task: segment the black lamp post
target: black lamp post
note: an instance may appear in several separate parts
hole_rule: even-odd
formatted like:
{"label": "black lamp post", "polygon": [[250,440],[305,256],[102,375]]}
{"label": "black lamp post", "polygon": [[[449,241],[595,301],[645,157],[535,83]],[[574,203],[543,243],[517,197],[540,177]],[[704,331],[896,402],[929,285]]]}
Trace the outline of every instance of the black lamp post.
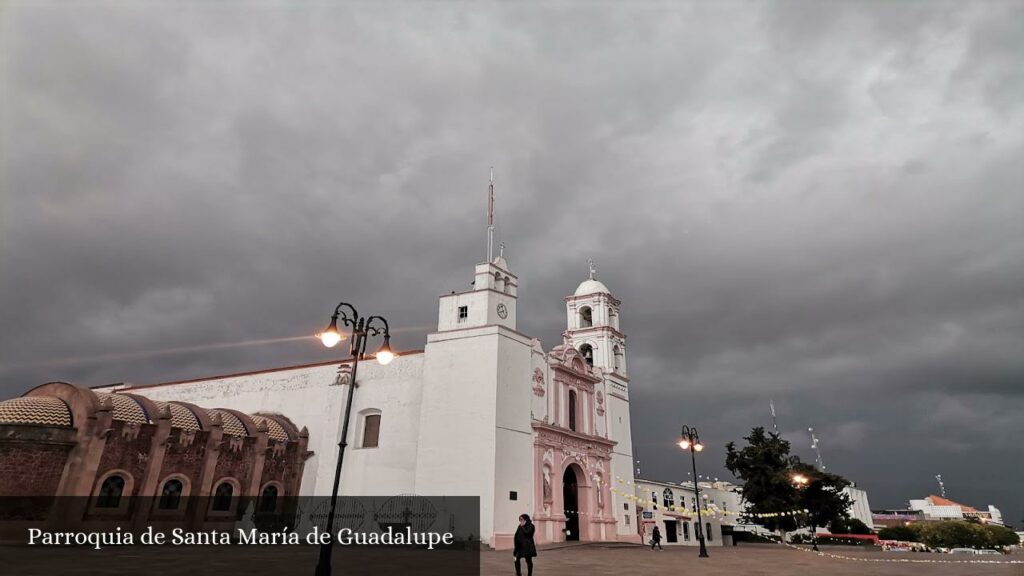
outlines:
{"label": "black lamp post", "polygon": [[318,562],[315,573],[316,576],[330,576],[333,545],[333,535],[334,521],[344,454],[347,444],[347,435],[359,360],[364,359],[368,336],[384,335],[384,342],[376,354],[377,361],[383,365],[390,363],[395,356],[390,347],[390,337],[388,323],[385,318],[379,316],[361,317],[353,306],[341,301],[334,311],[329,325],[319,336],[323,344],[331,348],[347,337],[338,330],[339,317],[343,326],[351,328],[353,337],[350,348],[351,364],[350,382],[345,407],[338,455],[326,531],[331,537],[329,542],[321,545]]}
{"label": "black lamp post", "polygon": [[702,504],[695,462],[695,453],[702,451],[704,446],[700,441],[697,429],[684,425],[682,429],[679,445],[683,450],[688,450],[691,456],[698,522],[698,529],[697,533],[700,548],[699,557],[703,558],[708,557],[705,541],[705,529],[703,525],[700,508]]}
{"label": "black lamp post", "polygon": [[[800,473],[796,473],[791,476],[791,480],[796,488],[800,491],[802,496],[805,496],[805,492],[812,482],[812,478]],[[812,546],[812,550],[819,551],[816,534],[817,527],[815,522],[812,521],[811,526]]]}

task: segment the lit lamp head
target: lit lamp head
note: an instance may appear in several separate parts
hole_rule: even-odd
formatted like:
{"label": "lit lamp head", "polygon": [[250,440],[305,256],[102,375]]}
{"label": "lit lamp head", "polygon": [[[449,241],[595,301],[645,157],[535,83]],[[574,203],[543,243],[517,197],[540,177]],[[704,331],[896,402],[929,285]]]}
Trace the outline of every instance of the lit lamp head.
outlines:
{"label": "lit lamp head", "polygon": [[383,343],[380,349],[377,351],[376,356],[377,361],[382,365],[387,365],[394,359],[395,355],[390,347],[390,334],[385,334]]}
{"label": "lit lamp head", "polygon": [[693,448],[696,452],[700,452],[702,451],[704,447],[702,443],[698,440],[696,440],[693,446]]}
{"label": "lit lamp head", "polygon": [[324,346],[329,348],[333,347],[346,338],[338,329],[337,324],[337,315],[333,315],[329,325],[324,331],[319,334],[319,337]]}
{"label": "lit lamp head", "polygon": [[689,450],[690,448],[690,443],[688,439],[684,438],[678,442],[679,447],[684,450]]}

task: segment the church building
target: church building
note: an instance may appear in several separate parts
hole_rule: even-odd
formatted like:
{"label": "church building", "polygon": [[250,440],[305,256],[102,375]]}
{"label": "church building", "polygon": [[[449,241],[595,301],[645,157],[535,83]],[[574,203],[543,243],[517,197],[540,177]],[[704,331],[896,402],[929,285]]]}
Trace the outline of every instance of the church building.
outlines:
{"label": "church building", "polygon": [[[566,541],[639,541],[635,504],[613,488],[616,479],[634,479],[625,337],[620,328],[620,303],[590,269],[590,274],[566,300],[566,326],[563,342],[550,350],[543,349],[539,340],[517,330],[518,278],[502,255],[476,266],[473,290],[440,296],[437,330],[427,336],[424,350],[403,353],[386,365],[371,361],[360,362],[340,494],[358,496],[382,495],[479,496],[482,541],[498,549],[511,548],[520,513],[529,513],[535,521],[537,543]],[[350,373],[347,361],[322,363],[153,385],[119,385],[96,389],[102,393],[129,394],[155,402],[176,402],[248,414],[277,415],[304,428],[302,441],[307,454],[297,495],[330,495]],[[217,484],[215,479],[198,486],[198,491]]]}

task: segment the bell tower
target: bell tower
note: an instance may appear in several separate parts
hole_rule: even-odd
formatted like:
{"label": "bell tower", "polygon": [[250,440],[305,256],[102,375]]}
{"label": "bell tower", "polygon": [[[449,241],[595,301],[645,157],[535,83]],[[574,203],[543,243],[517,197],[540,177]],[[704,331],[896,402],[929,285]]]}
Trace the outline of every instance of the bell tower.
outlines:
{"label": "bell tower", "polygon": [[593,261],[589,260],[589,278],[581,283],[573,295],[566,298],[567,326],[565,336],[574,348],[580,352],[590,365],[600,368],[606,373],[626,376],[625,336],[620,330],[619,319],[620,301],[613,297],[607,287],[595,278],[596,272]]}
{"label": "bell tower", "polygon": [[[629,378],[627,374],[625,335],[620,330],[620,302],[601,281],[597,280],[593,261],[588,259],[589,277],[580,284],[573,295],[566,298],[567,328],[564,334],[565,340],[582,355],[586,362],[595,367],[602,378],[597,395],[597,416],[604,419],[603,425],[609,439],[615,442],[611,452],[611,475],[617,481],[632,482],[634,478],[634,465],[632,445],[629,394]],[[623,517],[635,518],[635,504],[612,492],[613,509],[617,511],[617,533],[620,538],[631,538],[636,530]]]}

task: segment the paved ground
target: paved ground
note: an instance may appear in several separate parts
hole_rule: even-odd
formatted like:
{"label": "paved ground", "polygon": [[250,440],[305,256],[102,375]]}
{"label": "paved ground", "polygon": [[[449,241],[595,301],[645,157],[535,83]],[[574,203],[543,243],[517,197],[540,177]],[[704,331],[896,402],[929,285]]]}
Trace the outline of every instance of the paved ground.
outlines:
{"label": "paved ground", "polygon": [[[893,576],[915,575],[940,576],[1024,576],[1024,564],[973,564],[886,562],[869,562],[865,560],[961,560],[965,557],[936,554],[884,552],[847,547],[822,547],[822,552],[864,559],[860,560],[842,560],[771,544],[748,544],[734,547],[709,549],[709,558],[698,558],[696,547],[673,547],[661,552],[639,547],[621,547],[605,548],[594,546],[541,550],[535,564],[535,576],[564,575],[604,576],[634,574],[645,576],[673,575],[700,576],[862,576],[866,575]],[[515,574],[510,552],[489,552],[482,554],[481,575],[498,576]],[[1024,555],[973,557],[1000,560],[1024,560]]]}
{"label": "paved ground", "polygon": [[[535,576],[662,576],[969,576],[1024,576],[1024,564],[994,564],[883,562],[837,559],[771,544],[750,545],[709,549],[710,558],[699,559],[695,547],[674,547],[658,553],[637,545],[611,547],[592,545],[541,551],[536,563]],[[313,575],[318,549],[308,546],[266,547],[233,546],[225,547],[114,547],[98,551],[80,548],[47,548],[20,546],[0,546],[0,573],[4,576],[117,576],[134,573],[149,576]],[[335,549],[333,574],[345,576],[382,576],[415,574],[419,576],[510,576],[515,574],[511,552],[389,549],[360,549],[339,547]],[[965,560],[962,556],[882,552],[848,547],[822,547],[825,552],[872,560]],[[1015,556],[989,557],[996,561],[1024,559],[1024,553]]]}

